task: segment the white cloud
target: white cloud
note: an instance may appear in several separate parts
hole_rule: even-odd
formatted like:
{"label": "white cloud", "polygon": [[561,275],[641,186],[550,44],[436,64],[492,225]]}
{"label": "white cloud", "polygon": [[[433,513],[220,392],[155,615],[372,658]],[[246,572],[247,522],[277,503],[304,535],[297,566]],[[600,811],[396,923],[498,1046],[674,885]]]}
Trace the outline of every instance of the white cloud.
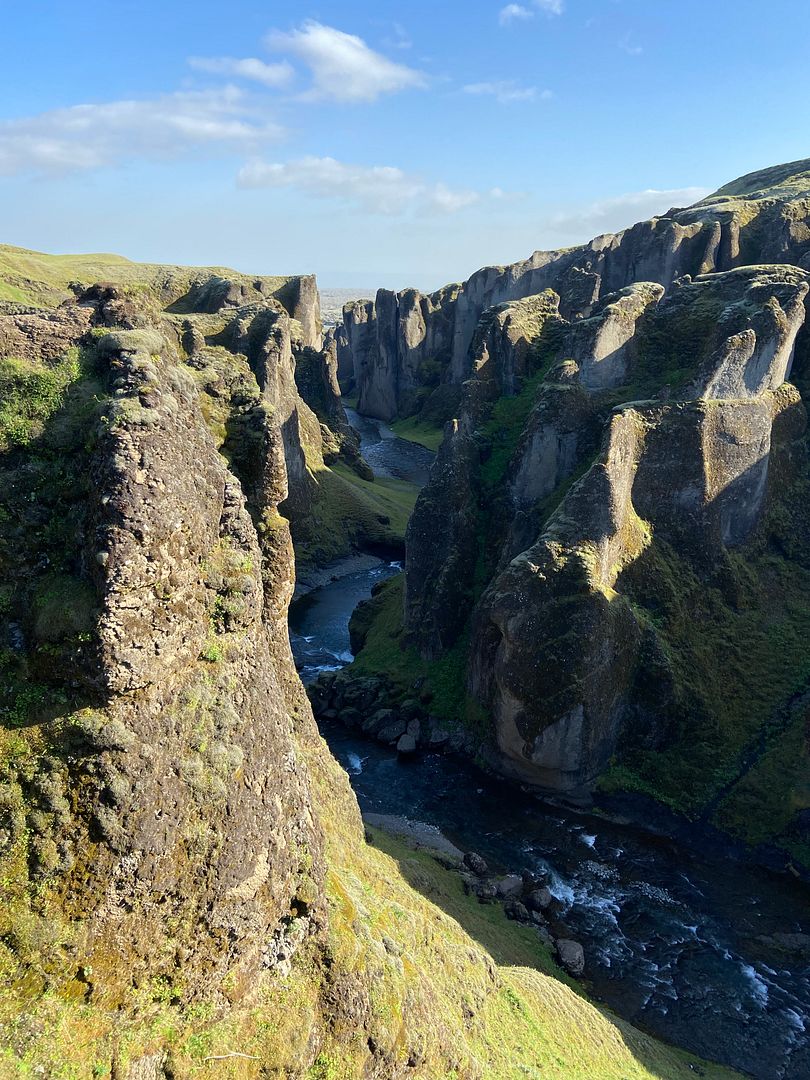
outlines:
{"label": "white cloud", "polygon": [[563,0],[533,0],[535,6],[544,11],[548,14],[558,16],[563,14],[564,8],[564,4]]}
{"label": "white cloud", "polygon": [[172,93],[148,100],[125,100],[99,104],[86,104],[57,109],[26,118],[0,121],[0,176],[27,172],[55,173],[98,168],[136,159],[156,160],[174,158],[201,147],[210,150],[235,149],[246,150],[279,138],[283,130],[271,122],[253,119],[240,90],[229,86],[217,91]]}
{"label": "white cloud", "polygon": [[462,88],[465,93],[478,96],[492,96],[501,104],[508,104],[517,102],[534,100],[538,98],[548,100],[553,96],[550,91],[546,90],[539,92],[535,86],[522,87],[513,80],[501,80],[497,81],[468,84]]}
{"label": "white cloud", "polygon": [[652,189],[623,194],[591,204],[575,210],[568,210],[555,214],[543,223],[547,231],[564,235],[567,241],[575,236],[581,240],[587,236],[618,231],[633,224],[662,214],[671,208],[688,206],[709,194],[711,189],[696,186],[686,188],[662,190]]}
{"label": "white cloud", "polygon": [[240,186],[248,188],[294,188],[316,198],[332,199],[355,206],[369,213],[398,214],[413,210],[453,213],[481,200],[479,192],[467,190],[454,190],[441,183],[429,183],[417,176],[391,166],[370,166],[346,164],[329,157],[307,157],[286,163],[251,162],[241,169],[238,179]]}
{"label": "white cloud", "polygon": [[187,63],[196,70],[233,78],[242,78],[258,82],[269,87],[279,87],[287,85],[294,75],[294,70],[290,64],[285,61],[279,63],[269,64],[256,58],[208,57],[191,57]]}
{"label": "white cloud", "polygon": [[275,31],[268,36],[267,43],[274,50],[290,54],[300,59],[311,70],[313,85],[302,97],[307,100],[318,100],[328,98],[343,102],[371,102],[384,94],[427,85],[424,74],[412,68],[392,61],[369,47],[361,38],[314,21],[306,21],[301,28],[287,33]]}
{"label": "white cloud", "polygon": [[527,20],[534,17],[534,13],[526,7],[516,3],[510,3],[501,9],[499,13],[499,22],[502,26],[509,25],[514,22]]}

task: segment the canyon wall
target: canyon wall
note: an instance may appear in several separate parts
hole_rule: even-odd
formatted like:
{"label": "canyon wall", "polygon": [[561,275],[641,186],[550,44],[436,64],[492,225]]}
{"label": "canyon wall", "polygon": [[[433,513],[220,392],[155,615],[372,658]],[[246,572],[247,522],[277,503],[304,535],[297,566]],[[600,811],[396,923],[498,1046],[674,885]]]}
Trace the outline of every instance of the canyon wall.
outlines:
{"label": "canyon wall", "polygon": [[435,692],[446,709],[449,671],[456,680],[454,717],[469,725],[476,748],[498,771],[579,803],[632,792],[724,829],[750,843],[779,846],[781,858],[808,866],[810,852],[805,782],[810,766],[805,723],[810,684],[803,643],[810,628],[810,531],[805,383],[810,335],[805,327],[810,255],[810,163],[804,162],[743,178],[698,205],[560,255],[540,256],[505,271],[481,271],[455,297],[453,369],[462,380],[461,399],[408,527],[402,639],[397,646],[417,654],[428,701]]}
{"label": "canyon wall", "polygon": [[346,306],[344,328],[360,412],[388,421],[418,412],[438,385],[461,385],[470,374],[470,348],[480,316],[490,307],[553,289],[559,296],[564,317],[586,317],[595,301],[639,281],[656,283],[668,288],[678,277],[726,270],[757,263],[788,263],[808,267],[810,247],[806,231],[806,191],[791,182],[801,170],[801,161],[744,177],[689,208],[674,210],[618,233],[599,236],[587,244],[560,251],[537,251],[521,263],[480,269],[466,281],[426,296],[412,289],[396,293],[380,289],[375,300]]}

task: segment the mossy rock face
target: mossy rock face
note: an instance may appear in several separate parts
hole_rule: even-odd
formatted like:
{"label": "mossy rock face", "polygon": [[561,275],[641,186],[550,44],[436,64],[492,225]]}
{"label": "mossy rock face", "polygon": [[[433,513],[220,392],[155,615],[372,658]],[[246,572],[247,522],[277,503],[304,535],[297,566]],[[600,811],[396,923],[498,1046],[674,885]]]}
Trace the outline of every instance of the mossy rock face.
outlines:
{"label": "mossy rock face", "polygon": [[[774,612],[768,596],[773,574],[758,553],[776,548],[797,590],[778,632],[785,644],[801,639],[806,530],[793,503],[807,478],[805,409],[797,391],[784,384],[795,358],[800,380],[806,365],[805,303],[810,277],[795,265],[736,266],[718,271],[723,230],[716,231],[715,263],[696,257],[707,221],[695,211],[649,225],[656,239],[641,263],[661,285],[641,283],[591,297],[580,311],[553,291],[493,306],[478,323],[461,404],[409,527],[403,640],[418,647],[424,665],[439,662],[463,643],[466,686],[456,697],[460,717],[470,710],[464,698],[470,692],[485,723],[481,741],[496,744],[502,770],[547,790],[587,799],[597,785],[616,791],[624,783],[695,817],[705,817],[751,842],[777,842],[796,859],[806,859],[806,752],[797,750],[803,667],[791,645],[775,655],[765,639]],[[722,655],[716,627],[733,640],[736,616],[758,643],[750,668],[762,693],[740,677],[762,706],[752,715],[743,696],[729,695],[748,720],[735,722],[716,694],[702,657]],[[777,214],[806,219],[778,195],[744,219],[765,227]],[[797,766],[766,798],[766,777],[790,758]],[[688,274],[671,283],[673,244],[690,265]],[[373,618],[364,652],[377,639]]]}
{"label": "mossy rock face", "polygon": [[[297,760],[289,711],[303,695],[289,684],[289,657],[284,618],[292,584],[289,532],[267,544],[267,569],[242,491],[208,434],[195,381],[162,332],[153,328],[110,332],[73,344],[65,359],[41,367],[49,394],[30,394],[40,368],[30,361],[5,362],[6,407],[31,421],[30,431],[0,454],[0,486],[6,511],[0,517],[0,554],[4,576],[0,752],[5,825],[0,836],[0,870],[9,887],[2,925],[4,980],[25,1000],[49,993],[127,1010],[134,987],[162,979],[185,1002],[232,970],[254,973],[262,968],[261,942],[283,934],[295,908],[305,938],[317,923],[320,894],[311,891],[322,875],[318,830],[312,819],[306,770]],[[254,450],[256,473],[264,461],[264,509],[275,509],[283,493],[273,474],[284,466],[263,441]],[[294,903],[305,876],[307,900]],[[266,771],[285,761],[274,782]],[[76,324],[67,312],[65,334]]]}
{"label": "mossy rock face", "polygon": [[[567,319],[588,320],[611,296],[613,307],[626,290],[669,288],[679,279],[769,264],[810,268],[810,186],[806,159],[747,175],[688,208],[676,208],[618,233],[598,236],[589,243],[559,251],[537,251],[519,263],[481,268],[466,281],[425,296],[411,289],[395,294],[382,289],[375,300],[348,306],[344,311],[342,366],[351,367],[354,387],[358,394],[362,411],[389,421],[417,413],[427,392],[436,384],[462,386],[475,369],[475,340],[481,323],[505,303],[525,303],[551,289],[559,298],[559,312]],[[627,341],[619,326],[634,305],[625,298],[607,321],[617,341],[585,377],[597,386],[608,368],[626,366],[629,357],[618,355]]]}

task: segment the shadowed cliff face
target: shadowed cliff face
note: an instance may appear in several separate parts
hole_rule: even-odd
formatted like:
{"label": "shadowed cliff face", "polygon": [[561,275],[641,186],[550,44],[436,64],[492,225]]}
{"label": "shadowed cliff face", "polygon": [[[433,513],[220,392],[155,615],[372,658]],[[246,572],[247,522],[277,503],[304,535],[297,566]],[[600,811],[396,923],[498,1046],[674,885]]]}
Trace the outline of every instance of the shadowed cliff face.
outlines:
{"label": "shadowed cliff face", "polygon": [[344,325],[361,413],[388,420],[416,412],[439,382],[461,383],[470,375],[470,347],[483,312],[494,305],[538,294],[549,287],[559,295],[561,312],[567,317],[586,317],[595,301],[638,282],[656,283],[668,289],[679,276],[730,270],[743,265],[785,263],[809,268],[810,248],[810,186],[808,162],[799,162],[745,177],[688,209],[677,209],[614,235],[603,235],[584,245],[562,251],[536,252],[527,260],[504,267],[484,267],[462,284],[450,286],[426,297],[413,290],[396,293],[380,289],[376,301],[346,306]]}
{"label": "shadowed cliff face", "polygon": [[[467,711],[485,717],[491,742],[482,749],[499,769],[544,789],[587,800],[596,786],[643,791],[757,841],[778,836],[799,861],[806,861],[801,792],[809,755],[802,739],[799,700],[807,676],[801,646],[810,612],[805,406],[789,379],[803,328],[810,277],[800,266],[810,245],[806,176],[773,171],[749,190],[743,180],[694,208],[590,244],[599,285],[582,292],[582,265],[573,277],[556,261],[556,284],[535,296],[496,305],[483,313],[471,338],[459,320],[467,295],[488,296],[494,270],[470,280],[456,299],[455,327],[467,345],[462,401],[409,525],[404,616],[407,636],[429,663],[460,647],[466,654]],[[545,278],[549,261],[511,277],[518,289]],[[795,757],[790,769],[777,775],[776,761]],[[780,265],[756,265],[765,254],[781,259]],[[573,279],[580,289],[576,302],[567,285]]]}
{"label": "shadowed cliff face", "polygon": [[[691,1060],[601,1013],[563,983],[538,935],[508,923],[501,908],[486,913],[431,857],[386,840],[396,859],[368,843],[348,780],[321,743],[290,654],[285,615],[295,580],[290,531],[278,508],[305,497],[320,428],[296,391],[293,361],[302,348],[296,322],[274,297],[204,311],[164,312],[158,297],[103,284],[54,310],[0,313],[0,872],[4,889],[0,915],[0,1056],[12,1075],[110,1075],[119,1080],[157,1080],[234,1075],[409,1077],[508,1077],[522,1057],[544,1069],[572,1050],[578,1060],[598,1063],[611,1043],[610,1077],[691,1076]],[[417,889],[464,916],[482,941],[505,942],[502,969],[483,947]]]}
{"label": "shadowed cliff face", "polygon": [[[90,1001],[118,1009],[145,980],[167,979],[184,999],[213,992],[227,972],[238,998],[262,970],[271,970],[320,927],[321,836],[310,806],[309,783],[292,717],[310,725],[292,669],[285,620],[294,582],[289,530],[276,508],[287,493],[283,427],[296,408],[291,358],[283,348],[260,348],[264,427],[253,451],[252,519],[240,482],[226,466],[206,423],[195,370],[172,342],[171,324],[110,332],[89,326],[109,317],[96,294],[51,316],[0,317],[12,346],[22,335],[38,358],[4,361],[4,376],[22,383],[21,416],[37,405],[61,370],[40,344],[40,323],[72,357],[65,384],[28,430],[5,423],[3,468],[5,625],[3,767],[6,819],[0,857],[12,876],[4,932],[14,934],[27,918],[42,923],[39,950],[18,949],[9,976],[36,989],[75,988]],[[26,542],[12,562],[13,522],[18,522]]]}

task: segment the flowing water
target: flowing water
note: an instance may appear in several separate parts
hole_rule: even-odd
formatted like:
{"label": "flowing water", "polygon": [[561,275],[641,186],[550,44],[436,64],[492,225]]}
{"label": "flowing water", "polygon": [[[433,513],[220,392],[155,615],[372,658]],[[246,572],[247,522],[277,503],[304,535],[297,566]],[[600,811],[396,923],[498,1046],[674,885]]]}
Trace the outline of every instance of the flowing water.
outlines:
{"label": "flowing water", "polygon": [[399,438],[384,422],[361,416],[354,409],[344,406],[350,424],[359,432],[361,439],[361,453],[377,476],[408,480],[420,486],[426,483],[429,469],[434,457],[433,453],[419,444]]}
{"label": "flowing water", "polygon": [[[394,752],[332,722],[321,729],[333,752],[347,770],[363,811],[401,815],[436,826],[461,848],[477,851],[500,868],[544,870],[561,908],[561,918],[585,947],[590,991],[624,1016],[671,1042],[765,1080],[808,1080],[810,1076],[810,964],[764,940],[774,934],[810,933],[810,893],[804,885],[757,868],[689,851],[666,839],[595,817],[551,808],[515,786],[486,775],[464,759],[447,755],[424,755],[416,761],[401,761]],[[369,595],[375,582],[400,570],[399,564],[369,560],[369,567],[333,581],[293,604],[290,615],[292,648],[306,682],[324,670],[334,670],[349,661],[348,619],[357,603]],[[395,468],[396,440],[382,434],[375,468]],[[371,459],[365,433],[363,453]]]}

